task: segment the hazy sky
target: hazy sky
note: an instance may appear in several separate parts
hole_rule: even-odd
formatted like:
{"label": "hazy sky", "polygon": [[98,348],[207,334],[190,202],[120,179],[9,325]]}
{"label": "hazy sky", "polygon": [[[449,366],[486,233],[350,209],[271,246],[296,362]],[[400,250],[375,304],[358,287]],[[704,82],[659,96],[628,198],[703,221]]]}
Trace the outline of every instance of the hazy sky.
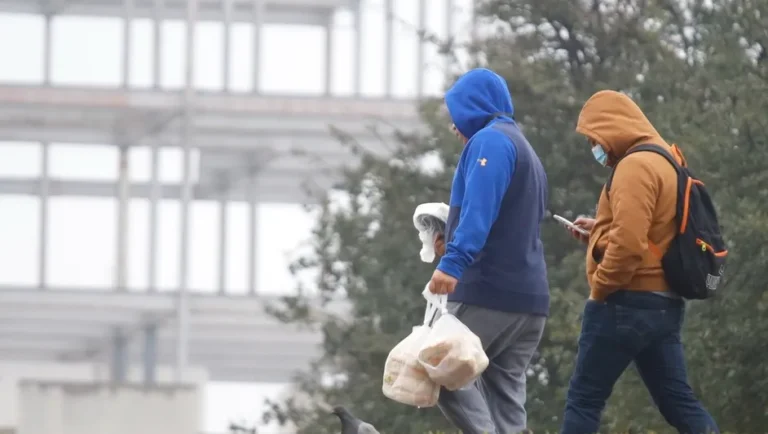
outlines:
{"label": "hazy sky", "polygon": [[[51,286],[109,287],[114,279],[116,204],[112,199],[57,197],[51,200],[49,220],[49,281]],[[60,17],[53,22],[52,80],[56,85],[115,86],[121,82],[122,26],[117,19]],[[322,28],[268,25],[262,31],[261,91],[289,94],[320,94],[324,89],[324,37]],[[257,283],[259,292],[286,293],[296,286],[286,267],[309,234],[313,219],[298,205],[263,205],[259,209]],[[0,196],[0,284],[37,285],[38,199],[31,197]],[[0,83],[39,84],[42,78],[43,19],[38,16],[0,14]],[[213,383],[206,389],[205,432],[224,433],[230,420],[253,421],[260,416],[262,399],[279,395],[286,385]],[[218,212],[215,203],[197,202],[192,208],[194,235],[190,237],[190,286],[197,291],[214,291],[217,282]],[[115,180],[117,176],[117,149],[107,145],[94,147],[68,143],[52,145],[50,168],[52,175],[60,179]],[[416,44],[417,0],[395,0],[396,23],[394,93],[400,97],[412,97],[416,86]],[[384,17],[382,0],[364,0],[363,93],[377,97],[384,91]],[[199,23],[194,80],[199,89],[220,90],[222,85],[223,27],[215,23]],[[178,285],[178,202],[166,201],[160,206],[158,284],[168,291]],[[245,291],[247,283],[247,210],[244,204],[230,204],[227,279],[232,293]],[[147,201],[135,198],[131,203],[129,267],[129,286],[143,289],[147,284]],[[336,16],[333,89],[334,94],[349,94],[352,89],[352,14],[341,11]],[[185,30],[182,22],[166,22],[163,27],[162,87],[177,88],[183,84]],[[252,29],[245,23],[232,26],[230,82],[233,91],[251,91],[252,63]],[[35,178],[40,172],[39,144],[0,142],[0,177]],[[131,86],[144,88],[152,84],[152,26],[148,19],[133,22],[131,73]],[[442,88],[443,63],[430,46],[425,71],[427,92],[438,95]],[[175,182],[181,178],[180,151],[166,148],[161,158],[161,179]],[[138,148],[131,150],[131,180],[149,179],[149,150]],[[447,10],[443,0],[428,0],[430,30],[443,37]],[[455,32],[466,35],[470,0],[455,0]],[[270,428],[261,434],[279,432]]]}

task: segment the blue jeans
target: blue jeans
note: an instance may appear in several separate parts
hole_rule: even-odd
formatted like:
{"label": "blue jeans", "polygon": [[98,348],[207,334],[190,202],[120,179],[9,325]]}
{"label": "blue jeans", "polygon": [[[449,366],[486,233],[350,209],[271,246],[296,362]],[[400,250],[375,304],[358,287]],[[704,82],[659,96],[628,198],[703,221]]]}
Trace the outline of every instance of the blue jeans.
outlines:
{"label": "blue jeans", "polygon": [[561,434],[593,434],[598,432],[601,414],[616,382],[632,361],[635,365],[654,402],[667,422],[682,434],[706,434],[719,433],[716,423],[695,396],[688,382],[680,334],[684,316],[684,301],[649,293],[620,291],[611,295],[603,302],[589,300],[585,306],[576,364],[570,383]]}

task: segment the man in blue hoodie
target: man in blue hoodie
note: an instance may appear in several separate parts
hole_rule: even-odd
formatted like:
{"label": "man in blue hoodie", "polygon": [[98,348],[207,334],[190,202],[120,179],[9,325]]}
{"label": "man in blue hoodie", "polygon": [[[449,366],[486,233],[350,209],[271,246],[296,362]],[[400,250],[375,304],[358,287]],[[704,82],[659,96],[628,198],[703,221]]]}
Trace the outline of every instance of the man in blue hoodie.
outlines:
{"label": "man in blue hoodie", "polygon": [[448,309],[480,337],[491,364],[472,387],[454,391],[441,390],[439,406],[448,419],[466,434],[505,434],[518,433],[526,429],[526,371],[541,338],[549,310],[549,290],[543,248],[540,236],[540,225],[545,216],[548,193],[547,178],[540,160],[516,124],[511,96],[503,78],[488,69],[474,69],[462,76],[445,95],[445,102],[457,133],[465,144],[452,184],[445,250],[431,279],[430,289],[433,293],[448,294]]}

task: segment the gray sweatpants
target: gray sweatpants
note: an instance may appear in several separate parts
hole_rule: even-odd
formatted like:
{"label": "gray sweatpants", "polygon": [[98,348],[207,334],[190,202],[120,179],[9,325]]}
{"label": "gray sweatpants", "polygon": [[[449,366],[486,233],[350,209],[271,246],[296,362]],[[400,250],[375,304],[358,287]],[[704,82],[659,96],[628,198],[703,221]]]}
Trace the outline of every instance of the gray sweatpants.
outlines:
{"label": "gray sweatpants", "polygon": [[526,370],[543,334],[546,317],[497,311],[471,305],[450,302],[447,309],[459,319],[480,338],[490,363],[487,369],[471,386],[455,391],[441,390],[438,405],[445,416],[459,429],[465,434],[515,434],[527,429],[527,418],[524,406],[526,401]]}

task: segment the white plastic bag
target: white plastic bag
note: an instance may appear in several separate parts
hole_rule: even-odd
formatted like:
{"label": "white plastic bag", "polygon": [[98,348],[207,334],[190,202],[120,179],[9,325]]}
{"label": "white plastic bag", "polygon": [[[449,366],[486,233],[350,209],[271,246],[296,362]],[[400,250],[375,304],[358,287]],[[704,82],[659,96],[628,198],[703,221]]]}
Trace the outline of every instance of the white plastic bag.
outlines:
{"label": "white plastic bag", "polygon": [[419,238],[422,243],[422,248],[420,251],[420,257],[423,262],[433,262],[436,255],[434,245],[438,235],[443,234],[449,211],[449,206],[444,203],[422,203],[416,209],[413,216],[414,227],[419,231]]}
{"label": "white plastic bag", "polygon": [[422,243],[422,247],[420,251],[420,258],[423,262],[432,263],[436,257],[435,244],[437,237],[441,234],[438,232],[419,231],[419,239]]}
{"label": "white plastic bag", "polygon": [[440,306],[428,302],[425,312],[423,325],[413,327],[412,332],[392,349],[387,358],[384,369],[382,391],[385,396],[400,403],[417,407],[430,407],[435,406],[439,397],[440,387],[430,378],[425,369],[418,360],[418,354],[431,330],[429,325],[440,310]]}
{"label": "white plastic bag", "polygon": [[480,338],[458,319],[453,315],[447,312],[443,303],[441,316],[433,325],[428,336],[423,341],[421,349],[418,354],[419,361],[433,381],[451,391],[457,390],[465,387],[474,381],[487,368],[489,361],[484,351]]}

